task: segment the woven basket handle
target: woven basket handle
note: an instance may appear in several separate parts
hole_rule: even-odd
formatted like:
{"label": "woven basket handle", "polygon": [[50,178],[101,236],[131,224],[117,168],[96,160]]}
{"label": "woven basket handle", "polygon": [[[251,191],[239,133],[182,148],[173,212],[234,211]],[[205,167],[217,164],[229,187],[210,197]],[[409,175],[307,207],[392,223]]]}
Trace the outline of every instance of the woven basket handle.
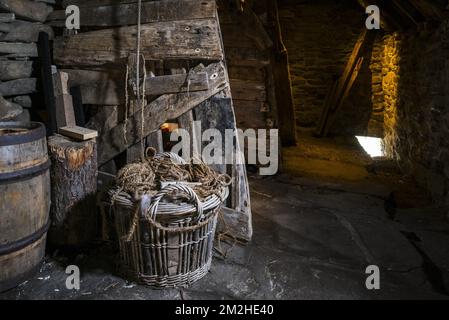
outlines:
{"label": "woven basket handle", "polygon": [[156,219],[159,203],[163,197],[171,193],[176,191],[181,192],[185,194],[189,197],[189,202],[194,203],[197,209],[197,214],[194,220],[195,223],[199,221],[203,214],[203,205],[194,190],[188,186],[180,184],[171,185],[167,186],[161,190],[158,194],[153,197],[151,204],[146,211],[146,215],[150,217],[154,222]]}

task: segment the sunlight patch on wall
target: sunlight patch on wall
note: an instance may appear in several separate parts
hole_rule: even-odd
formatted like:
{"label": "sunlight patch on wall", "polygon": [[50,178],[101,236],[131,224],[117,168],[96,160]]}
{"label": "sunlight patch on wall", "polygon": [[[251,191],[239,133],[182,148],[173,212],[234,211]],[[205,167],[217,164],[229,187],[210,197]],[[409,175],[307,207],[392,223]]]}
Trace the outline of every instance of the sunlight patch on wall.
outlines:
{"label": "sunlight patch on wall", "polygon": [[367,153],[373,158],[378,157],[382,157],[385,155],[383,147],[382,139],[373,137],[356,136],[357,139],[359,143],[365,151]]}

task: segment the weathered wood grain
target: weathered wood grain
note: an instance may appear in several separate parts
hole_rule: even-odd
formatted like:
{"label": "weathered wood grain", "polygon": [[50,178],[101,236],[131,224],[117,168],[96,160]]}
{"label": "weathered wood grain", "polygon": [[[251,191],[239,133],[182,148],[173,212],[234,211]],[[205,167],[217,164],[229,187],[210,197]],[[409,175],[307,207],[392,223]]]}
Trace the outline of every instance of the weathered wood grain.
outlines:
{"label": "weathered wood grain", "polygon": [[[142,53],[147,60],[188,59],[214,60],[218,61],[223,60],[217,20],[213,19],[202,19],[198,20],[185,20],[155,23],[142,25]],[[88,32],[66,37],[57,38],[54,42],[54,58],[56,63],[62,65],[100,65],[108,63],[123,63],[131,51],[135,50],[135,34],[137,26]]]}
{"label": "weathered wood grain", "polygon": [[49,6],[44,3],[26,0],[0,0],[0,9],[9,12],[14,13],[18,17],[19,17],[33,21],[44,22],[49,14],[49,13],[53,11],[52,7]]}
{"label": "weathered wood grain", "polygon": [[[124,73],[120,72],[111,72],[113,73],[95,71],[81,70],[76,70],[64,69],[69,75],[69,80],[70,86],[80,86],[84,104],[101,105],[116,105],[123,104],[125,99],[124,86]],[[209,86],[208,74],[203,72],[201,73],[196,73],[148,77],[146,81],[145,92],[147,96],[153,95],[154,96],[171,93],[192,92],[207,90]]]}
{"label": "weathered wood grain", "polygon": [[15,14],[13,13],[0,13],[0,22],[3,23],[11,22],[15,20]]}
{"label": "weathered wood grain", "polygon": [[77,141],[84,141],[96,138],[98,136],[98,132],[95,130],[93,130],[86,128],[74,125],[72,126],[68,126],[62,127],[58,130],[60,134],[73,139]]}
{"label": "weathered wood grain", "polygon": [[31,77],[32,71],[32,61],[24,61],[4,60],[0,60],[0,80],[5,81]]}
{"label": "weathered wood grain", "polygon": [[189,93],[171,94],[164,95],[158,98],[146,106],[144,110],[144,118],[149,120],[145,121],[144,132],[141,132],[141,112],[137,112],[129,118],[126,124],[126,141],[124,135],[125,122],[123,122],[108,132],[102,135],[99,141],[99,163],[103,164],[125,150],[126,148],[139,142],[141,137],[146,137],[151,133],[159,129],[164,122],[169,119],[175,119],[187,112],[204,101],[227,87],[227,78],[225,75],[225,67],[223,63],[214,63],[201,70],[209,75],[209,90]]}
{"label": "weathered wood grain", "polygon": [[[241,157],[241,152],[243,147],[237,139],[234,144],[234,148],[232,158],[232,166],[229,167],[232,178],[231,202],[225,205],[231,209],[224,209],[224,215],[229,215],[227,220],[225,217],[226,224],[219,224],[218,229],[225,236],[232,238],[237,238],[244,241],[250,241],[253,235],[249,188],[244,161]],[[229,89],[227,89],[201,104],[195,111],[196,119],[202,121],[203,129],[214,128],[218,130],[223,134],[228,129],[236,130],[235,115]],[[222,172],[228,172],[226,166],[219,166],[215,168]]]}
{"label": "weathered wood grain", "polygon": [[[168,0],[164,1],[142,2],[142,15],[141,19],[142,24],[156,22],[197,19],[215,18],[216,14],[216,5],[214,0],[206,0],[202,1],[192,0]],[[120,3],[116,1],[109,1],[97,2],[97,5],[91,5],[96,1],[89,1],[89,7],[80,7],[81,24],[85,26],[110,27],[132,25],[136,24],[137,3]],[[59,10],[51,13],[48,18],[51,25],[56,26],[65,26],[65,21],[66,17],[65,10]]]}
{"label": "weathered wood grain", "polygon": [[1,24],[9,27],[9,31],[7,33],[0,37],[0,41],[9,42],[24,42],[29,43],[38,41],[38,37],[40,32],[45,32],[49,34],[50,41],[54,36],[53,30],[50,26],[40,23],[35,23],[24,21],[17,20],[7,24]]}
{"label": "weathered wood grain", "polygon": [[0,121],[8,121],[15,118],[20,115],[23,111],[23,110],[21,106],[15,103],[8,101],[1,96],[0,97]]}
{"label": "weathered wood grain", "polygon": [[25,95],[33,93],[37,92],[36,91],[36,78],[29,78],[25,79],[21,79],[4,82],[0,83],[0,95],[5,96],[10,96]]}
{"label": "weathered wood grain", "polygon": [[0,55],[6,55],[6,57],[36,57],[38,56],[37,47],[35,43],[16,43],[0,42]]}
{"label": "weathered wood grain", "polygon": [[270,58],[268,54],[264,52],[260,52],[257,48],[245,48],[227,47],[226,45],[226,58],[229,66],[257,67],[262,67],[266,66],[270,64]]}
{"label": "weathered wood grain", "polygon": [[49,138],[48,143],[50,157],[52,161],[51,172],[51,200],[51,208],[52,228],[49,234],[50,242],[55,245],[78,246],[89,244],[95,235],[96,231],[96,213],[95,196],[97,188],[97,152],[95,140],[91,140],[82,142],[76,142],[69,138],[58,135],[54,135]]}

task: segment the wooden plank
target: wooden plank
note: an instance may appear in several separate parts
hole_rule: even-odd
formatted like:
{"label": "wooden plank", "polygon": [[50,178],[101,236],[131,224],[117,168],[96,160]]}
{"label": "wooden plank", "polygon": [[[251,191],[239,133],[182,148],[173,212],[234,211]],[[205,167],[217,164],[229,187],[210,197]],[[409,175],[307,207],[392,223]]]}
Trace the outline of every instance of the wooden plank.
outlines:
{"label": "wooden plank", "polygon": [[[178,118],[178,122],[179,128],[189,131],[190,141],[190,146],[189,155],[183,155],[181,156],[189,158],[196,157],[200,157],[199,150],[200,147],[201,133],[197,132],[194,123],[194,118],[193,111],[189,109],[189,111],[182,115]],[[183,68],[172,68],[171,71],[172,75],[178,75],[185,76],[187,71]]]}
{"label": "wooden plank", "polygon": [[16,43],[0,42],[0,55],[5,55],[8,57],[37,57],[38,55],[37,48],[36,44],[32,43]]}
{"label": "wooden plank", "polygon": [[19,105],[15,103],[8,101],[5,99],[0,95],[0,121],[8,121],[13,119],[22,114],[23,110],[23,108]]}
{"label": "wooden plank", "polygon": [[155,149],[159,153],[164,152],[163,139],[162,131],[161,130],[157,130],[157,131],[150,133],[147,137],[147,147],[151,147]]}
{"label": "wooden plank", "polygon": [[[142,147],[141,143],[138,143],[134,145],[129,147],[126,151],[126,160],[128,164],[141,161],[142,156]],[[146,151],[144,150],[143,150],[144,153]]]}
{"label": "wooden plank", "polygon": [[45,22],[48,14],[54,10],[49,6],[44,3],[31,1],[27,0],[0,0],[0,9],[9,12],[14,13],[18,17],[33,21]]}
{"label": "wooden plank", "polygon": [[249,129],[266,128],[266,114],[262,112],[263,103],[259,102],[243,100],[239,100],[233,99],[234,106],[234,110],[238,127],[238,128],[243,129]]}
{"label": "wooden plank", "polygon": [[243,31],[245,35],[249,38],[253,40],[259,50],[266,50],[274,46],[274,44],[270,36],[267,32],[264,25],[262,23],[259,18],[254,12],[251,8],[246,8],[239,16],[240,25],[243,27]]}
{"label": "wooden plank", "polygon": [[36,92],[37,88],[36,87],[36,78],[27,78],[25,79],[18,79],[0,83],[0,95],[5,96],[10,96],[27,95]]}
{"label": "wooden plank", "polygon": [[226,59],[229,66],[257,67],[262,67],[266,66],[270,64],[270,58],[266,52],[261,52],[257,49],[253,48],[244,48],[226,47]]}
{"label": "wooden plank", "polygon": [[75,126],[76,124],[75,114],[74,112],[72,96],[68,94],[61,95],[55,96],[56,123],[58,128],[69,126]]}
{"label": "wooden plank", "polygon": [[47,32],[51,41],[54,37],[53,29],[49,26],[41,23],[32,23],[30,22],[17,20],[10,23],[6,24],[10,30],[5,34],[0,37],[0,41],[5,42],[24,42],[29,43],[38,41],[38,37],[40,32]]}
{"label": "wooden plank", "polygon": [[[215,18],[216,14],[216,5],[214,0],[206,0],[202,1],[192,0],[168,0],[164,1],[142,2],[141,24],[156,22]],[[96,6],[80,7],[81,22],[83,26],[90,27],[111,27],[131,25],[136,24],[137,2],[117,4],[117,2],[110,2],[111,5],[98,3]],[[65,10],[58,10],[50,14],[48,18],[50,25],[64,27],[66,17]]]}
{"label": "wooden plank", "polygon": [[[234,145],[234,155],[232,161],[233,165],[229,168],[232,179],[231,200],[226,206],[233,209],[224,211],[224,213],[235,215],[227,221],[229,224],[220,223],[218,227],[221,233],[225,232],[232,238],[237,237],[245,241],[250,241],[253,233],[252,224],[252,219],[249,188],[244,160],[241,158],[242,150],[238,138]],[[228,129],[232,129],[237,130],[236,125],[233,104],[229,87],[219,94],[202,104],[203,110],[196,109],[195,112],[197,118],[209,119],[209,121],[215,117],[220,120],[216,121],[215,128],[221,131]],[[226,170],[222,167],[220,171]],[[204,126],[204,129],[209,126]]]}
{"label": "wooden plank", "polygon": [[257,67],[251,67],[229,66],[228,69],[229,76],[231,81],[235,79],[239,80],[256,81],[261,82],[265,82],[265,81],[267,74],[265,68]]}
{"label": "wooden plank", "polygon": [[13,13],[0,13],[0,22],[2,23],[6,23],[11,22],[15,20],[15,14]]}
{"label": "wooden plank", "polygon": [[53,75],[53,79],[54,95],[57,96],[67,94],[69,94],[69,88],[68,84],[69,74],[64,72],[60,71],[54,74]]}
{"label": "wooden plank", "polygon": [[70,126],[75,126],[76,124],[75,116],[72,97],[69,93],[68,86],[68,74],[63,72],[58,72],[53,75],[53,84],[55,97],[54,98],[55,103],[56,121],[57,128],[65,127]]}
{"label": "wooden plank", "polygon": [[347,63],[340,81],[337,85],[335,98],[336,98],[331,106],[331,110],[334,110],[337,106],[349,81],[357,63],[362,47],[366,40],[367,30],[363,29],[355,45]]}
{"label": "wooden plank", "polygon": [[97,131],[86,128],[75,126],[65,126],[67,127],[62,127],[58,129],[58,130],[60,134],[74,139],[80,141],[86,141],[97,137],[98,136],[98,132]]}
{"label": "wooden plank", "polygon": [[[147,60],[184,59],[196,59],[221,61],[223,59],[217,21],[213,19],[201,19],[199,20],[184,20],[169,22],[164,22],[142,25],[142,53]],[[65,65],[100,65],[108,63],[123,63],[127,58],[130,52],[135,49],[135,38],[136,26],[113,29],[109,29],[87,32],[63,38],[57,38],[54,42],[54,56],[56,64]]]}
{"label": "wooden plank", "polygon": [[289,67],[290,65],[288,51],[284,44],[279,16],[277,1],[267,1],[268,10],[268,24],[275,44],[275,48],[271,57],[271,62],[267,69],[269,74],[267,78],[270,103],[275,109],[276,114],[273,116],[277,119],[281,142],[284,147],[296,145],[296,118],[295,114],[291,80]]}
{"label": "wooden plank", "polygon": [[44,99],[48,117],[47,126],[47,133],[51,135],[56,132],[57,128],[54,96],[54,91],[52,75],[52,62],[50,46],[49,35],[42,31],[39,35],[38,45],[39,53],[40,70],[43,93],[44,93]]}
{"label": "wooden plank", "polygon": [[[111,5],[124,4],[137,3],[138,0],[62,0],[62,6],[65,8],[70,5],[76,5],[79,7],[90,7],[107,6]],[[142,3],[148,2],[153,0],[142,0]]]}
{"label": "wooden plank", "polygon": [[3,81],[13,80],[23,78],[27,78],[31,77],[32,71],[32,61],[24,61],[4,60],[0,60],[0,80]]}
{"label": "wooden plank", "polygon": [[[148,95],[158,95],[170,93],[190,92],[206,90],[208,89],[208,77],[207,73],[201,72],[200,73],[178,74],[173,75],[151,76],[147,77],[145,90]],[[111,86],[115,87],[123,85],[125,75],[124,71],[111,70],[105,71],[100,71],[65,69],[60,70],[67,73],[68,73],[70,86],[86,86],[98,83],[99,82],[107,83],[107,86]]]}
{"label": "wooden plank", "polygon": [[225,68],[223,63],[214,63],[203,69],[198,72],[205,72],[210,75],[209,82],[209,90],[189,93],[171,94],[164,95],[158,98],[146,106],[144,110],[144,118],[152,120],[145,122],[144,133],[140,132],[141,120],[141,112],[137,112],[133,115],[129,117],[127,124],[126,141],[124,137],[124,122],[121,123],[108,132],[102,135],[99,141],[99,163],[102,164],[113,158],[125,150],[131,145],[133,145],[140,141],[141,136],[147,137],[151,132],[158,130],[163,123],[168,119],[176,119],[204,101],[222,90],[228,85],[227,79],[225,75]]}
{"label": "wooden plank", "polygon": [[[83,101],[84,104],[101,105],[115,105],[124,104],[125,100],[125,95],[123,82],[125,78],[118,80],[108,80],[107,74],[103,73],[105,81],[101,82],[94,82],[82,81],[83,77],[78,77],[72,78],[72,72],[67,69],[65,69],[70,75],[70,86],[80,84]],[[209,86],[209,82],[207,73],[204,72],[187,75],[175,75],[152,77],[147,77],[145,92],[147,96],[156,96],[164,94],[175,93],[203,91],[207,90]],[[74,73],[80,74],[79,70]]]}
{"label": "wooden plank", "polygon": [[[123,79],[109,77],[108,73],[104,72],[64,69],[70,76],[70,85],[80,85],[84,104],[101,105],[113,105],[124,104],[124,96],[125,98]],[[164,94],[202,91],[207,90],[209,85],[208,74],[203,72],[201,73],[196,73],[150,77],[146,79],[146,88],[145,92],[147,96],[156,96]]]}
{"label": "wooden plank", "polygon": [[265,84],[261,82],[247,81],[233,79],[231,82],[231,89],[233,98],[239,100],[256,101],[261,102],[265,102],[267,98],[267,94]]}

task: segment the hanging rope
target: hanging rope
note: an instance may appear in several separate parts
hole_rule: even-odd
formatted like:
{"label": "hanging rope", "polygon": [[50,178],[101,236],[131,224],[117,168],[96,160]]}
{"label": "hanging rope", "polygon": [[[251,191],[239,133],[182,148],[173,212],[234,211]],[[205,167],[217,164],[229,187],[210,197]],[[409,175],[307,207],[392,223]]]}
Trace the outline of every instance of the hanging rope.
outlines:
{"label": "hanging rope", "polygon": [[137,29],[137,42],[136,47],[137,45],[136,56],[136,74],[137,96],[137,104],[141,109],[141,130],[140,134],[141,150],[141,157],[142,163],[145,159],[145,152],[144,129],[144,118],[145,96],[146,70],[145,62],[145,58],[146,57],[142,56],[143,64],[143,73],[144,75],[142,89],[142,96],[140,96],[140,74],[141,42],[141,23],[142,1],[138,0],[138,6]]}

